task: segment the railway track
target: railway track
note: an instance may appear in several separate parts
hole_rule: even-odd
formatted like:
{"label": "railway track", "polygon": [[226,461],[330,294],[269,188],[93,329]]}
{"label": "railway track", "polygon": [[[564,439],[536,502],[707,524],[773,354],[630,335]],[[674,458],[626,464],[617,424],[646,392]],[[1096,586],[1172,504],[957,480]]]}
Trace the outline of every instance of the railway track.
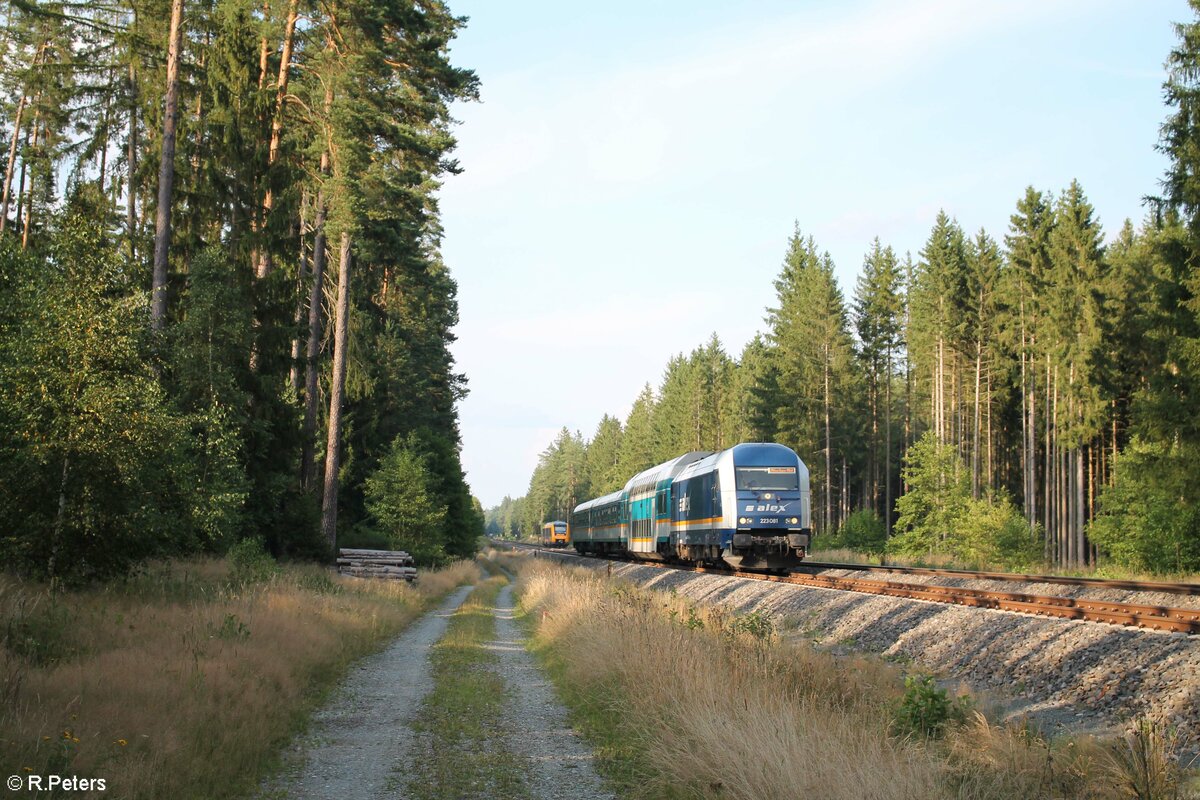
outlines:
{"label": "railway track", "polygon": [[[830,576],[797,572],[779,575],[728,569],[636,560],[617,556],[605,556],[611,560],[629,561],[644,566],[721,575],[796,585],[890,596],[966,606],[1190,634],[1200,634],[1200,609],[1188,609],[1157,605],[1142,605],[1091,599],[913,583],[900,581]],[[916,568],[824,563],[808,563],[803,568],[810,568],[926,574],[1037,583],[1048,583],[1194,595],[1200,593],[1200,585],[1125,581]],[[573,552],[549,550],[528,546],[542,552],[580,557]]]}
{"label": "railway track", "polygon": [[805,561],[800,569],[832,569],[926,575],[1000,581],[1056,584],[1096,588],[1110,588],[1127,590],[1200,596],[1200,584],[1164,582],[1117,580],[1108,579],[992,572],[954,569]]}

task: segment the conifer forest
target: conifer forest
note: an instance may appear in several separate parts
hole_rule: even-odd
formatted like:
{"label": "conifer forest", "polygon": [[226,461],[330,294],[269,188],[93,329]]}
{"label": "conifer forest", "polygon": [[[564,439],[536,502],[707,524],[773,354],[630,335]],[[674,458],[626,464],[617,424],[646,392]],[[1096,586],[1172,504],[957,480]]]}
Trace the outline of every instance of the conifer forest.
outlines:
{"label": "conifer forest", "polygon": [[457,170],[449,107],[478,93],[475,73],[450,63],[447,46],[463,23],[437,0],[141,0],[5,3],[0,88],[4,161],[0,227],[0,560],[36,575],[66,581],[118,575],[145,557],[224,551],[234,542],[258,537],[275,556],[326,557],[333,542],[407,547],[426,564],[474,552],[483,519],[462,472],[456,403],[467,390],[448,350],[457,318],[456,287],[439,255],[441,233],[435,190]]}
{"label": "conifer forest", "polygon": [[812,471],[812,515],[818,548],[845,546],[860,552],[916,556],[944,554],[966,564],[1080,568],[1109,564],[1136,572],[1188,572],[1200,567],[1200,23],[1177,24],[1177,46],[1168,56],[1159,148],[1169,161],[1160,196],[1145,199],[1143,220],[1100,221],[1083,186],[1030,187],[1014,201],[1004,230],[962,230],[950,209],[938,214],[919,253],[899,253],[879,239],[866,243],[856,285],[847,297],[834,278],[834,263],[800,221],[786,244],[764,330],[738,353],[728,353],[716,335],[693,351],[670,358],[658,384],[647,383],[624,420],[606,415],[588,435],[565,428],[542,454],[524,498],[507,498],[487,515],[492,535],[528,535],[544,520],[567,519],[574,504],[619,489],[634,473],[688,451],[722,449],[742,441],[777,441],[793,448]]}

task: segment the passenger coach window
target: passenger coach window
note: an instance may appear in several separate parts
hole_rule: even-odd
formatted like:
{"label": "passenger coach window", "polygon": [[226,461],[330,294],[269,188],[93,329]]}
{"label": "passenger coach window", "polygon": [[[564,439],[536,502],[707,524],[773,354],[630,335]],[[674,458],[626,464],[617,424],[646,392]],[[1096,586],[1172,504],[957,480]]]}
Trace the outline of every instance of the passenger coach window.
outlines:
{"label": "passenger coach window", "polygon": [[735,469],[736,475],[736,488],[741,491],[754,490],[781,491],[798,491],[798,476],[796,467],[740,467]]}

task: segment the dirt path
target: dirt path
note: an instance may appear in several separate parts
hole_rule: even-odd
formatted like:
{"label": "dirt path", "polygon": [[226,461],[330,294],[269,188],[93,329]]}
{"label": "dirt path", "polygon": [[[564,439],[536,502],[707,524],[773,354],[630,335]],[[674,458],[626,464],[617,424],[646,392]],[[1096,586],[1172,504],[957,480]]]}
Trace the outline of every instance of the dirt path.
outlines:
{"label": "dirt path", "polygon": [[561,800],[580,798],[613,798],[594,769],[592,751],[568,724],[566,710],[557,699],[549,682],[525,647],[525,636],[514,620],[514,604],[511,585],[506,585],[500,592],[493,612],[496,618],[496,640],[486,645],[500,656],[498,670],[512,692],[512,700],[506,709],[504,722],[509,734],[507,740],[510,748],[530,766],[526,784],[534,800]]}
{"label": "dirt path", "polygon": [[326,706],[314,716],[312,728],[299,744],[298,751],[281,774],[261,791],[262,798],[297,798],[363,800],[392,796],[398,783],[397,768],[412,745],[414,735],[408,724],[432,686],[428,655],[429,648],[443,636],[450,617],[468,595],[472,587],[458,588],[436,609],[413,624],[385,650],[367,658],[353,668],[347,679],[336,691]]}
{"label": "dirt path", "polygon": [[[280,775],[259,792],[263,800],[302,799],[375,800],[409,795],[440,796],[438,787],[425,786],[418,792],[408,781],[419,779],[412,760],[438,757],[411,726],[435,682],[430,667],[430,648],[444,636],[451,617],[474,587],[463,587],[454,592],[438,609],[425,615],[383,651],[359,663],[321,711],[314,716],[312,728],[295,747]],[[501,589],[492,612],[495,619],[495,638],[482,644],[497,657],[486,669],[495,671],[507,688],[509,698],[495,731],[503,749],[517,759],[520,778],[515,796],[532,800],[562,800],[580,798],[613,800],[594,768],[592,751],[568,725],[566,709],[557,701],[551,685],[525,647],[525,635],[515,621],[511,584]]]}

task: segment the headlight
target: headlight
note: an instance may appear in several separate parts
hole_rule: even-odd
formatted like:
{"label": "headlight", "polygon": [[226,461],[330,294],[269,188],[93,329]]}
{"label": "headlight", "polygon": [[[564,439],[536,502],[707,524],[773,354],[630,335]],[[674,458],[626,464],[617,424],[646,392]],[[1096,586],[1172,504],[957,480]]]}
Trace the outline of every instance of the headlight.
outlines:
{"label": "headlight", "polygon": [[793,517],[788,520],[789,524],[793,525],[798,524],[798,519],[794,517]]}
{"label": "headlight", "polygon": [[773,495],[771,492],[767,492],[763,494],[763,498],[768,501],[772,499],[773,499]]}
{"label": "headlight", "polygon": [[744,525],[749,524],[749,519],[744,517],[740,517],[738,520],[738,524]]}

